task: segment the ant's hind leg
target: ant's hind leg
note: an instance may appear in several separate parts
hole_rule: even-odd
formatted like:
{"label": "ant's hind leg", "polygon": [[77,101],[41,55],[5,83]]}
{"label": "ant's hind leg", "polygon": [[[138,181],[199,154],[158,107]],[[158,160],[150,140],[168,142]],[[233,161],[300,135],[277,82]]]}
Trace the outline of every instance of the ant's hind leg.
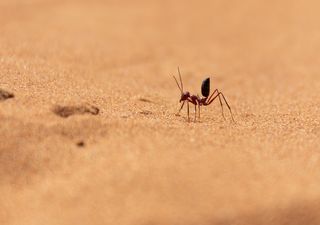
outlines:
{"label": "ant's hind leg", "polygon": [[200,121],[200,103],[198,106],[198,118]]}
{"label": "ant's hind leg", "polygon": [[195,111],[194,122],[196,122],[197,109],[197,105],[195,105]]}
{"label": "ant's hind leg", "polygon": [[[226,104],[228,108],[231,115],[232,121],[235,122],[235,120],[234,120],[231,108],[227,101],[222,92],[218,92],[218,93],[215,97],[211,98],[209,102],[206,103],[206,105],[210,105],[218,96],[220,101],[221,101],[220,95],[223,97],[224,101]],[[221,102],[220,103],[221,105]],[[222,107],[223,109],[223,106]]]}
{"label": "ant's hind leg", "polygon": [[219,101],[221,106],[222,116],[224,119],[225,121],[226,119],[224,115],[224,110],[223,105],[221,99],[220,94],[218,95]]}
{"label": "ant's hind leg", "polygon": [[219,95],[222,95],[223,98],[225,103],[226,103],[226,104],[228,108],[233,122],[235,123],[235,122],[231,108],[223,94],[224,93],[219,92]]}

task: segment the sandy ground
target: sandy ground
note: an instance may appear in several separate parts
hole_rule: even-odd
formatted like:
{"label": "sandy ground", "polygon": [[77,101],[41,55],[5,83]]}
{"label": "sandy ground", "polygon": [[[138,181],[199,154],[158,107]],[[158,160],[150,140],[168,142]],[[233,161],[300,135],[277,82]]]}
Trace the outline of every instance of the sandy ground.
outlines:
{"label": "sandy ground", "polygon": [[[18,1],[0,0],[0,220],[0,224],[50,224],[114,224],[151,225],[272,224],[320,224],[320,107],[320,75],[320,30],[319,1],[258,1],[254,0],[236,1],[169,1],[165,0],[117,1]],[[179,107],[179,92],[171,75],[177,75],[177,66],[181,67],[185,89],[199,95],[202,79],[210,75],[212,88],[218,88],[224,93],[233,109],[236,123],[232,123],[226,111],[227,120],[223,121],[218,101],[202,110],[201,122],[187,122],[185,108],[179,117],[175,115]]]}

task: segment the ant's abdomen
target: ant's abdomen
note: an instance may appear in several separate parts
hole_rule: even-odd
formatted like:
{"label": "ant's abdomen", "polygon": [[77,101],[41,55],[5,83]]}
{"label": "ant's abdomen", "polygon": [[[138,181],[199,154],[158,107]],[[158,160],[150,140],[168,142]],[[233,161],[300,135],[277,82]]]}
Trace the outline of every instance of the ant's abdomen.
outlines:
{"label": "ant's abdomen", "polygon": [[201,90],[202,94],[204,97],[208,97],[210,93],[210,78],[206,78],[202,83]]}

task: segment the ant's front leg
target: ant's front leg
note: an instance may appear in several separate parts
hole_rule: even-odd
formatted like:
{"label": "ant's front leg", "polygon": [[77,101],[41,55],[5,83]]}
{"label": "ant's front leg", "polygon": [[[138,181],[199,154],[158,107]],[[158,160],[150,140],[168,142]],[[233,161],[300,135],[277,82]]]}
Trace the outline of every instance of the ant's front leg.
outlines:
{"label": "ant's front leg", "polygon": [[185,103],[185,101],[183,101],[183,102],[178,112],[177,114],[176,112],[176,116],[180,116],[179,115]]}

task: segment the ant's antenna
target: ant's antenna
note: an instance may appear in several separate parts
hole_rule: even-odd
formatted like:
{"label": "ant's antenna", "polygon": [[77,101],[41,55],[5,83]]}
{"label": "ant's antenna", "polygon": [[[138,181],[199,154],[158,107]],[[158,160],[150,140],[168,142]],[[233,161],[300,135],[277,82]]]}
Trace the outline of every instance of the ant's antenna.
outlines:
{"label": "ant's antenna", "polygon": [[178,66],[178,71],[181,85],[182,93],[183,91],[183,85],[180,71],[179,67]]}
{"label": "ant's antenna", "polygon": [[178,83],[177,79],[176,79],[174,75],[173,77],[178,87],[181,92],[182,95],[183,92],[181,88]]}

